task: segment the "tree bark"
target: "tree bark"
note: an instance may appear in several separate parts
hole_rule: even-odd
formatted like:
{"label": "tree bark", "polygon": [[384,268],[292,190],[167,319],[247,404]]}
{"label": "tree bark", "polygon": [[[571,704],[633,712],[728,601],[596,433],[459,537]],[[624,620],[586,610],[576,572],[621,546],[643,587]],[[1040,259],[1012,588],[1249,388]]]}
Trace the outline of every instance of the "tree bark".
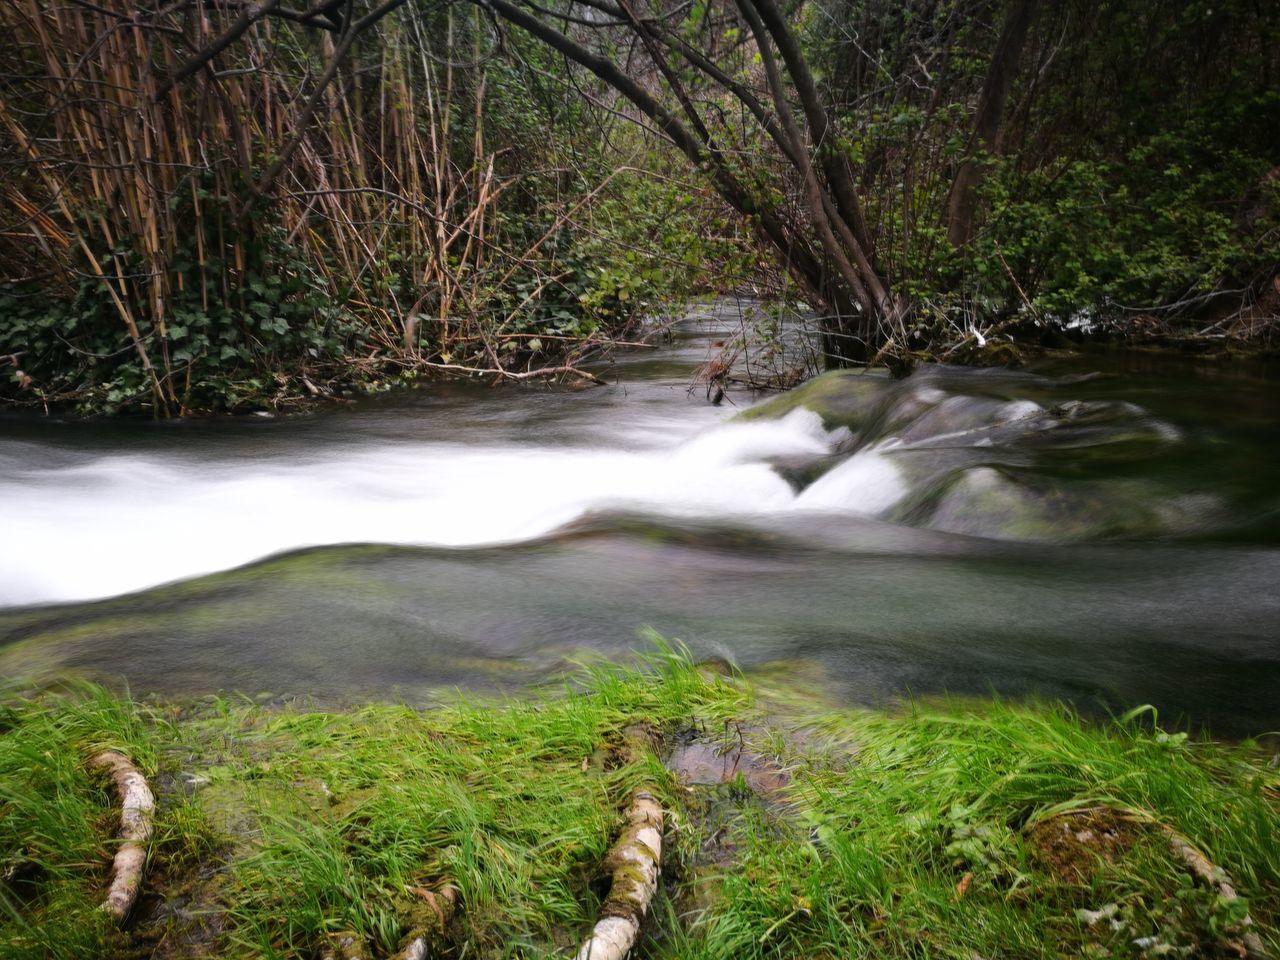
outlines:
{"label": "tree bark", "polygon": [[635,944],[644,918],[657,887],[660,870],[664,816],[661,805],[648,790],[641,789],[634,792],[627,814],[627,826],[608,854],[605,862],[612,868],[611,891],[601,908],[601,917],[577,954],[577,960],[623,960]]}
{"label": "tree bark", "polygon": [[751,0],[774,39],[794,84],[815,144],[823,158],[822,168],[830,184],[841,216],[846,222],[869,260],[873,258],[873,244],[847,159],[836,151],[831,141],[829,117],[821,102],[814,79],[799,44],[774,0]]}
{"label": "tree bark", "polygon": [[119,921],[124,920],[131,911],[140,891],[147,858],[147,847],[153,832],[154,797],[144,776],[128,757],[116,751],[105,751],[88,760],[89,769],[108,775],[115,787],[121,804],[119,838],[122,842],[113,858],[112,875],[106,900],[101,907]]}
{"label": "tree bark", "polygon": [[[857,240],[823,191],[809,157],[808,147],[788,103],[782,77],[772,52],[770,38],[764,23],[750,0],[739,0],[739,8],[753,31],[782,129],[794,155],[804,183],[803,192],[812,222],[822,247],[862,310],[862,323],[856,335],[848,330],[843,317],[836,317],[836,333],[860,342],[860,360],[865,357],[871,332],[870,325],[880,312],[882,303],[875,294],[884,295],[873,272],[867,279],[875,285],[873,293],[860,270],[850,259],[849,252],[861,263],[866,263],[865,252],[860,250]],[[852,344],[829,338],[823,349],[829,358],[839,361],[850,355]],[[836,237],[833,221],[841,228],[844,244]]]}
{"label": "tree bark", "polygon": [[[661,130],[695,167],[708,175],[723,200],[750,220],[762,238],[781,254],[788,270],[808,296],[833,312],[848,315],[849,297],[832,284],[828,271],[807,239],[788,230],[773,209],[759,203],[699,137],[612,61],[589,50],[510,0],[486,0],[485,6],[502,19],[519,27],[594,74],[627,99]],[[627,15],[619,8],[615,8],[622,17]]]}

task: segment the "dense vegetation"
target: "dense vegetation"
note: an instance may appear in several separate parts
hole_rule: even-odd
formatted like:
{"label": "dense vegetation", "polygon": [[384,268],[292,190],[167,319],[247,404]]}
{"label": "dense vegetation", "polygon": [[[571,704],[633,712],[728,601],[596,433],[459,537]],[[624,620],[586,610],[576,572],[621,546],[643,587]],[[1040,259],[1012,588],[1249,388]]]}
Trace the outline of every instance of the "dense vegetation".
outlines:
{"label": "dense vegetation", "polygon": [[[213,699],[195,710],[143,707],[90,688],[9,702],[0,743],[0,956],[320,956],[345,938],[359,944],[343,956],[391,957],[409,930],[435,909],[432,891],[456,885],[460,906],[441,947],[458,956],[546,956],[575,944],[590,924],[601,895],[600,864],[629,791],[640,782],[655,784],[670,815],[663,887],[642,955],[653,957],[1236,956],[1246,914],[1273,948],[1280,887],[1280,836],[1275,771],[1257,744],[1222,746],[1160,731],[1145,714],[1099,724],[1051,706],[941,704],[892,715],[858,711],[826,713],[806,695],[803,706],[662,652],[641,669],[598,668],[541,697],[509,703],[463,703],[424,712],[389,705],[336,714]],[[131,928],[119,932],[98,909],[112,824],[106,795],[85,773],[83,757],[105,745],[130,751],[163,788],[148,888]],[[1184,839],[1230,875],[1243,897],[1230,901],[1192,878],[1170,844]],[[654,751],[623,758],[615,752],[626,724],[641,724],[654,736]],[[678,759],[692,746],[706,750],[702,766]]]}
{"label": "dense vegetation", "polygon": [[[6,219],[0,238],[0,354],[8,354],[4,392],[34,403],[72,402],[84,411],[142,406],[164,414],[254,406],[327,393],[330,381],[368,385],[450,364],[517,373],[580,356],[595,340],[620,334],[640,310],[687,293],[734,248],[735,224],[707,213],[707,200],[675,178],[665,178],[651,148],[629,129],[607,130],[584,102],[562,97],[551,54],[526,40],[499,49],[476,8],[408,7],[362,36],[339,61],[328,36],[268,20],[227,50],[218,67],[170,85],[177,63],[234,21],[235,6],[216,4],[144,30],[118,18],[128,7],[51,6],[33,1],[0,9],[0,27],[16,41],[0,107]],[[310,79],[334,64],[335,80],[321,91]]]}
{"label": "dense vegetation", "polygon": [[282,2],[21,3],[0,8],[8,48],[0,85],[0,155],[5,169],[0,242],[0,340],[5,398],[23,403],[175,413],[269,405],[441,370],[486,370],[496,376],[575,375],[579,360],[636,319],[695,292],[751,287],[808,304],[817,315],[829,364],[928,354],[963,358],[991,341],[1080,320],[1138,332],[1268,340],[1275,331],[1280,214],[1280,48],[1269,42],[1273,13],[1258,0],[1044,4],[1038,0],[810,0],[781,8],[772,0],[637,5],[612,0],[324,3],[298,10]]}
{"label": "dense vegetation", "polygon": [[[5,0],[0,14],[0,403],[37,410],[172,417],[317,405],[431,376],[467,375],[497,382],[601,382],[594,362],[694,297],[744,291],[763,299],[753,377],[800,335],[805,350],[764,375],[783,386],[825,367],[1008,360],[1020,345],[1098,334],[1271,348],[1280,332],[1280,60],[1272,6],[1259,0],[679,0]],[[943,701],[883,711],[833,708],[815,689],[751,680],[663,645],[637,664],[590,667],[515,700],[456,695],[425,710],[385,702],[341,711],[262,698],[143,702],[78,680],[0,682],[0,957],[460,958],[568,956],[608,904],[608,880],[629,866],[615,851],[637,793],[666,812],[662,883],[635,957],[727,958],[1263,957],[1280,950],[1280,776],[1271,739],[1226,744],[1165,729],[1149,706],[1104,720],[1062,704]],[[741,421],[768,417],[858,383],[854,418],[859,438],[767,460],[796,473],[878,456],[864,424],[884,420],[883,450],[919,425],[917,449],[947,450],[892,515],[948,542],[946,561],[1001,567],[995,576],[883,594],[896,617],[965,589],[994,608],[1015,561],[1083,596],[1091,582],[1032,553],[966,552],[961,535],[999,533],[1025,540],[1239,538],[1203,559],[1237,590],[1274,528],[1274,503],[1244,482],[1178,498],[1129,479],[1179,432],[1133,404],[1005,396],[985,375],[980,398],[910,379],[899,417],[895,382],[839,370]],[[661,552],[690,610],[716,587],[708,567],[677,562],[675,548],[713,542],[717,567],[747,546],[780,572],[796,552],[719,526],[612,524],[619,497],[598,495],[582,528],[588,574],[606,565],[636,593],[662,587],[632,573]],[[148,865],[142,897],[111,915],[101,908],[121,816],[101,775],[103,752],[156,787],[155,832],[122,847]],[[80,617],[68,606],[17,614],[48,623],[71,663],[95,663],[79,640],[156,612],[134,594]],[[520,599],[559,584],[524,567],[471,567],[432,586],[479,610],[500,595],[477,571],[522,582],[511,616],[557,618]],[[285,569],[285,560],[181,587],[303,633],[296,608],[229,586]],[[852,596],[834,578],[916,549],[875,539],[839,565],[818,552],[785,576],[823,569],[842,612]],[[1204,583],[1173,562],[1147,570],[1136,614],[1162,625],[1159,589],[1186,589],[1185,611]],[[719,403],[743,344],[707,339],[715,353],[696,374]],[[479,456],[517,510],[532,512],[545,485]],[[1172,457],[1265,470],[1209,450],[1240,438],[1210,433]],[[1242,402],[1232,408],[1252,451],[1272,422]],[[409,574],[376,584],[384,611],[421,587]],[[212,634],[223,615],[212,607],[173,615]],[[62,465],[28,470],[26,441],[14,448],[19,486]],[[23,627],[13,664],[48,655]],[[571,574],[576,603],[599,602],[590,575]],[[317,504],[290,475],[277,484],[314,516]],[[1257,605],[1226,625],[1252,644]],[[1245,670],[1268,675],[1264,657],[1212,678],[1216,690]],[[122,476],[158,471],[141,456],[109,465]],[[335,641],[368,658],[378,646],[338,631]],[[112,514],[160,523],[133,499]],[[592,470],[579,467],[555,483],[594,485]],[[447,504],[472,526],[486,505]],[[85,500],[56,496],[34,509],[69,510]],[[104,550],[89,562],[127,563],[128,552]],[[234,644],[255,665],[252,630]],[[758,582],[744,563],[736,597]],[[46,566],[68,556],[53,536]],[[217,497],[195,499],[219,523]],[[354,483],[341,497],[381,497]],[[349,578],[363,592],[381,570]]]}

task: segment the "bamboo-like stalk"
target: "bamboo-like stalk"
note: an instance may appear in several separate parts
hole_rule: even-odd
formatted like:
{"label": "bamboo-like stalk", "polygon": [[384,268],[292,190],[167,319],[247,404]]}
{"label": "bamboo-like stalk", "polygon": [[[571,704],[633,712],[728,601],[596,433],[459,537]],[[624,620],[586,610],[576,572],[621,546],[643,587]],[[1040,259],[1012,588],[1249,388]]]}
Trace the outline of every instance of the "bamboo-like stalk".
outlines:
{"label": "bamboo-like stalk", "polygon": [[[529,354],[498,350],[522,314],[558,287],[560,275],[541,248],[583,205],[575,199],[552,213],[553,228],[524,249],[502,248],[497,212],[520,177],[499,174],[503,146],[489,144],[485,29],[480,14],[408,5],[374,27],[374,40],[360,42],[309,113],[315,82],[337,48],[331,38],[267,16],[246,24],[235,42],[182,80],[190,47],[209,48],[238,23],[242,7],[209,2],[138,11],[126,0],[66,5],[19,0],[0,6],[0,24],[23,66],[22,81],[0,80],[0,152],[11,153],[2,194],[10,215],[0,221],[0,281],[48,275],[62,298],[83,286],[85,264],[107,309],[92,332],[82,325],[75,336],[112,339],[114,323],[128,339],[158,416],[181,412],[189,406],[193,362],[175,362],[175,330],[192,326],[173,317],[178,305],[208,317],[245,311],[262,213],[245,194],[281,143],[298,141],[270,188],[270,217],[310,270],[361,319],[375,354],[442,370],[457,366],[507,372]],[[518,274],[534,274],[533,292],[499,314],[493,296]],[[233,321],[259,366],[275,371],[278,360],[257,347],[256,324]],[[454,41],[470,49],[471,65],[459,65],[447,50]],[[551,378],[573,366],[550,356]],[[415,286],[407,299],[390,280]],[[458,136],[459,116],[471,125],[467,136]]]}

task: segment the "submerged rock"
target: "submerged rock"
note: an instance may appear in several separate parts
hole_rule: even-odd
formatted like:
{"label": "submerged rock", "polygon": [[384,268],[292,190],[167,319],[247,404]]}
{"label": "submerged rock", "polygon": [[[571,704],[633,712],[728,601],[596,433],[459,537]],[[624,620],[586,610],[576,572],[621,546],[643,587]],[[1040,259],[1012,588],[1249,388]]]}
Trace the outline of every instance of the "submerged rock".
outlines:
{"label": "submerged rock", "polygon": [[1158,536],[1167,531],[1163,516],[1149,505],[1113,489],[1067,489],[1062,484],[1032,485],[993,467],[979,467],[962,472],[945,487],[932,509],[922,515],[918,525],[941,531],[1010,540],[1065,541]]}
{"label": "submerged rock", "polygon": [[939,531],[999,539],[1061,541],[1161,536],[1194,531],[1215,507],[1202,496],[1177,496],[1160,488],[1157,477],[1134,477],[1128,464],[1141,463],[1180,440],[1180,431],[1129,402],[1055,397],[1067,385],[1022,372],[925,367],[898,381],[860,371],[835,371],[821,375],[795,390],[743,412],[736,421],[787,420],[803,408],[817,415],[833,438],[830,455],[801,463],[779,462],[774,467],[796,490],[796,508],[876,517]]}
{"label": "submerged rock", "polygon": [[894,382],[886,377],[870,374],[857,370],[836,370],[819,375],[794,389],[739,413],[734,419],[739,422],[778,419],[801,407],[818,414],[829,431],[844,426],[855,433],[862,429],[873,412],[874,403],[892,389]]}

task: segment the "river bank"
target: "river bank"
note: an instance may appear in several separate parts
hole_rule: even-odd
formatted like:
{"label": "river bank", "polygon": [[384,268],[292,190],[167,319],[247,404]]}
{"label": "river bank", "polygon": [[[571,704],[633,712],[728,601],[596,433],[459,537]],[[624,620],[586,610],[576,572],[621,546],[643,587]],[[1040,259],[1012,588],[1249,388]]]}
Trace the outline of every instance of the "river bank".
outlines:
{"label": "river bank", "polygon": [[[909,705],[888,713],[827,707],[793,686],[731,675],[662,646],[635,665],[582,668],[564,682],[509,701],[468,696],[427,712],[383,704],[335,714],[297,704],[265,708],[246,699],[136,703],[87,686],[6,699],[0,755],[5,915],[0,927],[0,957],[392,957],[423,929],[433,930],[433,956],[566,956],[588,932],[609,884],[604,860],[635,788],[651,789],[667,814],[661,880],[639,957],[1241,956],[1248,933],[1274,949],[1280,898],[1280,790],[1274,740],[1216,743],[1163,732],[1149,710],[1109,722],[1087,722],[1059,705],[978,700]],[[100,911],[115,824],[111,794],[85,770],[87,756],[110,747],[135,758],[158,794],[155,837],[141,898],[122,930]],[[1208,883],[1194,879],[1188,848],[1226,872]],[[1224,898],[1218,884],[1228,876],[1241,899]]]}
{"label": "river bank", "polygon": [[[185,408],[167,418],[179,421],[232,420],[249,417],[300,418],[326,412],[356,410],[374,398],[446,391],[450,384],[465,383],[559,392],[609,386],[615,366],[631,364],[635,354],[662,348],[680,317],[676,315],[632,321],[617,331],[618,337],[585,337],[537,358],[527,356],[524,370],[431,362],[400,357],[354,358],[321,371],[306,368],[265,381],[255,380],[219,400],[227,407]],[[1144,357],[1152,366],[1181,367],[1194,377],[1229,376],[1243,372],[1273,380],[1280,378],[1280,341],[1276,335],[1277,317],[1273,312],[1240,332],[1221,332],[1215,328],[1177,332],[1159,323],[1143,324],[1143,317],[1077,325],[1068,320],[1021,319],[1010,327],[994,323],[992,337],[971,334],[929,349],[906,350],[881,362],[852,365],[873,375],[905,376],[921,364],[946,364],[961,368],[1014,369],[1122,357],[1129,363]],[[741,330],[691,376],[691,392],[711,399],[719,386],[731,404],[743,404],[784,391],[819,375],[823,369],[817,335],[807,309],[797,314],[783,304],[757,303],[752,295],[732,294],[711,301],[713,312],[730,303],[748,303],[747,312],[787,315],[792,330],[782,339],[775,330]],[[95,422],[154,420],[157,413],[145,400],[133,406],[88,400],[78,393],[53,398],[23,386],[17,393],[0,394],[0,418]],[[14,356],[0,356],[0,371],[9,365],[14,383],[22,384],[27,377]],[[791,351],[790,363],[753,361],[752,356],[786,355]],[[548,342],[571,339],[546,335]],[[797,350],[799,339],[810,341]]]}

